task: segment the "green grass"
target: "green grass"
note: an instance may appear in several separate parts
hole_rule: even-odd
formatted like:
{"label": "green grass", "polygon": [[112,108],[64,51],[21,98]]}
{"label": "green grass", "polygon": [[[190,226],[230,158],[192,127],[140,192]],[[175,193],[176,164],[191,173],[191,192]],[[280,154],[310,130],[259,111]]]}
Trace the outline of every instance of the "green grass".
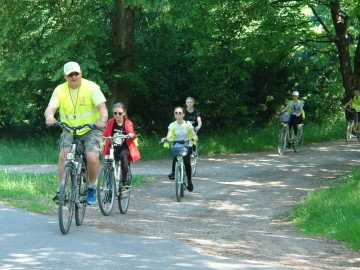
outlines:
{"label": "green grass", "polygon": [[56,174],[28,174],[8,173],[4,171],[0,171],[0,197],[2,202],[20,208],[39,213],[45,213],[50,212],[54,209],[54,204],[51,199],[56,189],[58,180]]}
{"label": "green grass", "polygon": [[[5,171],[0,171],[0,197],[1,202],[12,206],[39,213],[51,213],[57,208],[52,199],[58,186],[57,173],[41,174],[35,174],[31,173],[25,174],[13,173],[9,173]],[[133,176],[132,181],[132,185],[135,186],[143,185],[154,180],[152,177]]]}
{"label": "green grass", "polygon": [[353,174],[332,184],[329,188],[323,188],[309,192],[307,196],[296,206],[292,210],[290,215],[292,220],[300,230],[306,234],[328,237],[348,243],[354,249],[360,250],[360,181],[360,169],[356,169]]}
{"label": "green grass", "polygon": [[54,139],[49,137],[45,137],[43,138],[33,138],[25,140],[23,139],[18,139],[0,138],[0,165],[9,165],[32,164],[57,164],[59,146],[58,139]]}

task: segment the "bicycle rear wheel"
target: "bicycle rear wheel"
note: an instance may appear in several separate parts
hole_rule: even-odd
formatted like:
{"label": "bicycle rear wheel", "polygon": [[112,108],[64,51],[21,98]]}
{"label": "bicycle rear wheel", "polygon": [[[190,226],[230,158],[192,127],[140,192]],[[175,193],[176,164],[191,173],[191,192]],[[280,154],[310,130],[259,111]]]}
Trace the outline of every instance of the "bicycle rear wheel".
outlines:
{"label": "bicycle rear wheel", "polygon": [[100,209],[103,215],[107,216],[111,214],[114,205],[115,199],[116,186],[114,176],[113,170],[110,163],[106,163],[101,166],[98,177],[97,184],[97,198],[99,206]]}
{"label": "bicycle rear wheel", "polygon": [[294,140],[293,144],[293,148],[295,152],[299,152],[301,149],[303,145],[304,137],[304,127],[302,124],[301,128],[298,129],[298,136],[297,134],[298,140]]}
{"label": "bicycle rear wheel", "polygon": [[285,152],[287,144],[287,130],[286,128],[282,128],[278,136],[278,151],[279,155],[283,155]]}
{"label": "bicycle rear wheel", "polygon": [[78,226],[82,225],[84,218],[86,210],[87,202],[86,203],[86,198],[88,186],[88,176],[86,171],[79,180],[78,178],[79,183],[77,193],[78,191],[78,200],[75,205],[75,221],[77,226]]}
{"label": "bicycle rear wheel", "polygon": [[349,142],[352,138],[353,121],[347,121],[346,130],[345,138],[346,142]]}
{"label": "bicycle rear wheel", "polygon": [[60,230],[63,234],[67,234],[70,228],[72,220],[75,204],[76,189],[75,176],[72,172],[72,168],[69,166],[65,166],[64,170],[60,189],[59,200],[59,209],[58,213],[59,217],[59,224]]}
{"label": "bicycle rear wheel", "polygon": [[185,169],[184,166],[182,170],[183,172],[182,183],[180,189],[180,193],[181,197],[184,197],[184,192],[186,188],[187,185],[186,184],[187,178],[185,173]]}
{"label": "bicycle rear wheel", "polygon": [[180,164],[177,163],[175,169],[175,183],[176,197],[178,202],[181,202],[181,192],[183,188],[183,173],[184,173],[181,169]]}
{"label": "bicycle rear wheel", "polygon": [[197,161],[198,157],[196,156],[191,156],[191,164],[192,176],[195,176],[197,167]]}
{"label": "bicycle rear wheel", "polygon": [[[131,172],[130,165],[129,163],[127,178],[128,185],[127,187],[123,187],[120,181],[119,185],[119,189],[118,202],[119,209],[121,214],[126,214],[127,211],[129,206],[130,196],[130,192],[131,176]],[[120,170],[120,162],[118,162],[117,167],[118,165],[118,170]]]}

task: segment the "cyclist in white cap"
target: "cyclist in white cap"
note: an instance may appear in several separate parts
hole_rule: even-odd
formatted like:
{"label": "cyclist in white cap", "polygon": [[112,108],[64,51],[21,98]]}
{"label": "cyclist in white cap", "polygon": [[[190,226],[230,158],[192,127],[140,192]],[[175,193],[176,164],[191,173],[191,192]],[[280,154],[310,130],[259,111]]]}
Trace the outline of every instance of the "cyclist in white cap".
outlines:
{"label": "cyclist in white cap", "polygon": [[[94,124],[100,129],[105,127],[108,117],[108,113],[106,105],[106,100],[100,88],[97,84],[82,77],[82,71],[78,63],[74,62],[69,62],[64,65],[63,76],[66,81],[56,87],[44,114],[47,127],[52,125],[59,120],[55,119],[56,110],[60,110],[58,116],[61,122],[65,122],[71,126],[76,126],[86,124]],[[84,129],[78,132],[78,139],[84,142],[86,150],[86,158],[88,163],[89,181],[89,186],[87,200],[88,205],[96,202],[96,180],[99,168],[99,156],[101,151],[102,131],[97,130]],[[58,165],[58,178],[60,187],[66,155],[72,143],[72,135],[65,129],[61,135],[60,146],[60,151]],[[53,198],[54,202],[58,203],[59,199],[59,190]]]}
{"label": "cyclist in white cap", "polygon": [[297,140],[297,125],[302,123],[303,121],[303,112],[304,102],[301,100],[299,100],[299,92],[297,91],[293,91],[292,93],[293,99],[288,102],[286,107],[282,110],[282,113],[286,111],[290,113],[289,130],[290,132],[292,125],[294,129],[294,139]]}

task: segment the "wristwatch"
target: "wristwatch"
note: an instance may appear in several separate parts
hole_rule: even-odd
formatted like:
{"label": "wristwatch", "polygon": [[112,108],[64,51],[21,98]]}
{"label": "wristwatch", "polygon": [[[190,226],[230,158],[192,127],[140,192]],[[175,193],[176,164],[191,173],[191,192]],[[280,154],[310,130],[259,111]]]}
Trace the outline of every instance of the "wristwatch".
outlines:
{"label": "wristwatch", "polygon": [[98,121],[106,123],[107,121],[103,119],[101,119]]}

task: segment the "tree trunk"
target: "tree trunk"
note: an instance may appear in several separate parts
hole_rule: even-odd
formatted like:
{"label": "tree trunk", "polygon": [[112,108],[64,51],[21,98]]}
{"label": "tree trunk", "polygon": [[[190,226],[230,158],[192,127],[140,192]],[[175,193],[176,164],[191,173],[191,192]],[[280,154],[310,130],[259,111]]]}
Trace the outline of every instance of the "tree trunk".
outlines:
{"label": "tree trunk", "polygon": [[122,0],[115,0],[115,15],[112,35],[112,43],[114,62],[111,69],[112,75],[117,75],[110,88],[112,94],[110,102],[110,106],[117,102],[122,102],[127,108],[129,104],[131,92],[131,82],[124,76],[134,68],[134,36],[135,14],[135,9],[131,6],[125,6],[124,1]]}
{"label": "tree trunk", "polygon": [[337,47],[339,60],[340,64],[340,69],[342,77],[342,83],[345,90],[346,97],[346,101],[353,97],[353,91],[359,87],[359,73],[360,55],[359,42],[356,50],[354,62],[354,71],[352,70],[350,53],[348,35],[348,18],[346,14],[342,13],[340,6],[340,0],[330,2],[331,8],[331,13],[336,35],[335,43]]}

